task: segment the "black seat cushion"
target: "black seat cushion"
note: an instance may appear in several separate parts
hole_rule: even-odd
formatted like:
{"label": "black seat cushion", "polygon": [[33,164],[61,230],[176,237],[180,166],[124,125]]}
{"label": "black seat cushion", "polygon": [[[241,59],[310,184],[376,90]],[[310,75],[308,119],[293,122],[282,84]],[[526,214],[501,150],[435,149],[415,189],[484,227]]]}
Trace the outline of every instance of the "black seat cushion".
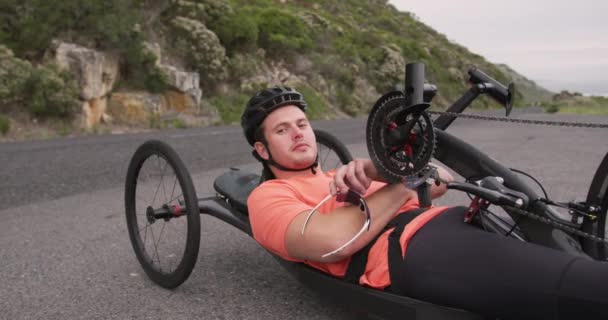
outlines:
{"label": "black seat cushion", "polygon": [[234,168],[216,178],[214,182],[214,188],[218,193],[227,198],[230,205],[237,210],[245,214],[248,214],[247,203],[248,195],[252,192],[254,188],[258,186],[260,182],[260,175]]}

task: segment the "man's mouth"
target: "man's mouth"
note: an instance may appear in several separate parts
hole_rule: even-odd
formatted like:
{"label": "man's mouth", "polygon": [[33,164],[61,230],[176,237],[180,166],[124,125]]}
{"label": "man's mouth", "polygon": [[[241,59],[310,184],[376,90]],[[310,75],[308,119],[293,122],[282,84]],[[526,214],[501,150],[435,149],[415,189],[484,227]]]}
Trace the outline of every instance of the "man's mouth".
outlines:
{"label": "man's mouth", "polygon": [[307,143],[298,143],[292,147],[292,151],[298,150],[298,149],[310,147],[309,146]]}

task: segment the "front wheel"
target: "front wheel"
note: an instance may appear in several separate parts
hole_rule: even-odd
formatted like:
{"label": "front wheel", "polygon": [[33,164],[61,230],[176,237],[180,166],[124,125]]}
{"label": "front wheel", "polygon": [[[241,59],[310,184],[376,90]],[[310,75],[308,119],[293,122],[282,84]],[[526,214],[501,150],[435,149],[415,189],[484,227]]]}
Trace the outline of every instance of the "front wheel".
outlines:
{"label": "front wheel", "polygon": [[317,143],[317,149],[319,165],[323,171],[328,171],[336,169],[342,165],[346,164],[353,160],[352,155],[344,144],[330,133],[318,129],[314,131]]}
{"label": "front wheel", "polygon": [[[605,240],[608,232],[607,218],[608,210],[608,153],[607,153],[597,170],[592,181],[587,198],[586,203],[601,207],[596,219],[592,220],[585,216],[582,227],[583,231],[597,236]],[[597,242],[586,239],[582,239],[583,250],[595,259],[604,261],[608,259],[608,244]]]}
{"label": "front wheel", "polygon": [[200,242],[200,215],[196,193],[190,176],[185,166],[174,150],[164,142],[153,140],[141,145],[133,155],[127,172],[125,190],[125,203],[126,221],[131,242],[137,258],[145,272],[152,281],[163,287],[171,289],[177,287],[188,278],[197,260]]}

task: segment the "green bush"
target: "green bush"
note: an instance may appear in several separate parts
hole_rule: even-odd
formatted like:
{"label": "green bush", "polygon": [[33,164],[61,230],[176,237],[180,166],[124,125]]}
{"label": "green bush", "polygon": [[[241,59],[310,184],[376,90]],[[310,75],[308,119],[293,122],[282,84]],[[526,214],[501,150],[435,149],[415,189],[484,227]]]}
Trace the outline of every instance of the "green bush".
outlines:
{"label": "green bush", "polygon": [[73,116],[79,105],[78,96],[78,89],[75,82],[67,72],[59,71],[57,67],[52,66],[41,66],[32,70],[31,74],[24,85],[23,91],[25,103],[30,113],[36,116],[47,117],[68,117]]}
{"label": "green bush", "polygon": [[555,104],[551,104],[547,106],[546,105],[545,112],[550,113],[555,113],[559,112],[559,106]]}
{"label": "green bush", "polygon": [[306,112],[309,119],[319,119],[323,118],[323,116],[327,114],[327,107],[324,101],[320,96],[314,89],[306,85],[304,85],[297,88],[297,89],[304,97],[307,103],[308,107]]}
{"label": "green bush", "polygon": [[339,105],[343,111],[352,116],[356,116],[359,111],[354,104],[354,100],[352,96],[353,95],[352,90],[343,87],[339,87],[336,94],[336,97]]}
{"label": "green bush", "polygon": [[223,95],[215,97],[210,100],[211,104],[216,107],[220,114],[223,123],[233,124],[240,123],[240,118],[243,111],[250,97],[244,94],[236,93],[232,93],[234,94]]}
{"label": "green bush", "polygon": [[80,43],[96,49],[115,51],[126,58],[125,69],[126,82],[132,87],[154,91],[162,90],[164,86],[164,80],[161,73],[155,66],[153,57],[149,57],[143,46],[143,36],[139,30],[142,19],[141,14],[141,0],[68,0],[58,1],[36,0],[5,0],[0,3],[0,43],[4,43],[15,52],[16,56],[36,59],[41,57],[53,39],[60,38],[71,42]]}
{"label": "green bush", "polygon": [[165,74],[157,67],[156,62],[157,57],[145,48],[142,41],[135,41],[133,44],[125,48],[123,56],[126,62],[123,68],[123,73],[126,79],[124,82],[127,86],[133,89],[144,89],[151,92],[156,93],[162,92],[168,89],[168,83]]}
{"label": "green bush", "polygon": [[355,80],[352,69],[348,67],[343,58],[337,55],[331,55],[323,55],[315,56],[313,60],[315,66],[320,74],[324,77],[329,80],[333,80],[347,87],[353,89]]}
{"label": "green bush", "polygon": [[252,54],[236,54],[228,59],[227,65],[230,74],[233,79],[243,79],[255,75],[258,71],[262,62],[262,58],[256,55]]}
{"label": "green bush", "polygon": [[236,51],[242,51],[255,48],[258,40],[258,27],[254,18],[250,10],[240,10],[235,13],[228,15],[221,16],[219,19],[208,24],[209,28],[216,33],[222,44],[226,49],[229,55],[231,55]]}
{"label": "green bush", "polygon": [[24,85],[31,74],[33,68],[29,62],[14,57],[12,51],[0,44],[0,111],[7,107],[9,107],[13,104],[20,104],[24,97],[23,91]]}
{"label": "green bush", "polygon": [[313,47],[313,42],[309,35],[310,34],[308,28],[302,19],[288,12],[273,8],[261,10],[257,15],[256,20],[259,32],[258,42],[259,46],[267,50],[271,55],[297,51],[307,51]]}
{"label": "green bush", "polygon": [[10,121],[7,116],[0,114],[0,134],[1,132],[4,136],[10,129]]}
{"label": "green bush", "polygon": [[213,84],[225,80],[227,75],[226,54],[225,50],[216,34],[210,30],[202,22],[178,16],[171,20],[170,25],[172,29],[172,51],[177,55],[182,57],[186,61],[186,66],[198,72],[201,78],[201,84],[204,88],[213,89]]}

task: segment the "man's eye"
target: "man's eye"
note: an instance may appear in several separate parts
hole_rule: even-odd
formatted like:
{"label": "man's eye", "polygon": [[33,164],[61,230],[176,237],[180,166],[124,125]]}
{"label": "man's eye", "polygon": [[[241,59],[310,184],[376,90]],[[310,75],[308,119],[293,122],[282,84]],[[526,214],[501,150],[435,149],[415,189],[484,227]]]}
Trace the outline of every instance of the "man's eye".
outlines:
{"label": "man's eye", "polygon": [[285,131],[285,129],[278,129],[276,132],[279,134],[283,134]]}
{"label": "man's eye", "polygon": [[298,127],[303,128],[305,128],[309,125],[306,123],[302,123],[298,125],[300,126]]}

